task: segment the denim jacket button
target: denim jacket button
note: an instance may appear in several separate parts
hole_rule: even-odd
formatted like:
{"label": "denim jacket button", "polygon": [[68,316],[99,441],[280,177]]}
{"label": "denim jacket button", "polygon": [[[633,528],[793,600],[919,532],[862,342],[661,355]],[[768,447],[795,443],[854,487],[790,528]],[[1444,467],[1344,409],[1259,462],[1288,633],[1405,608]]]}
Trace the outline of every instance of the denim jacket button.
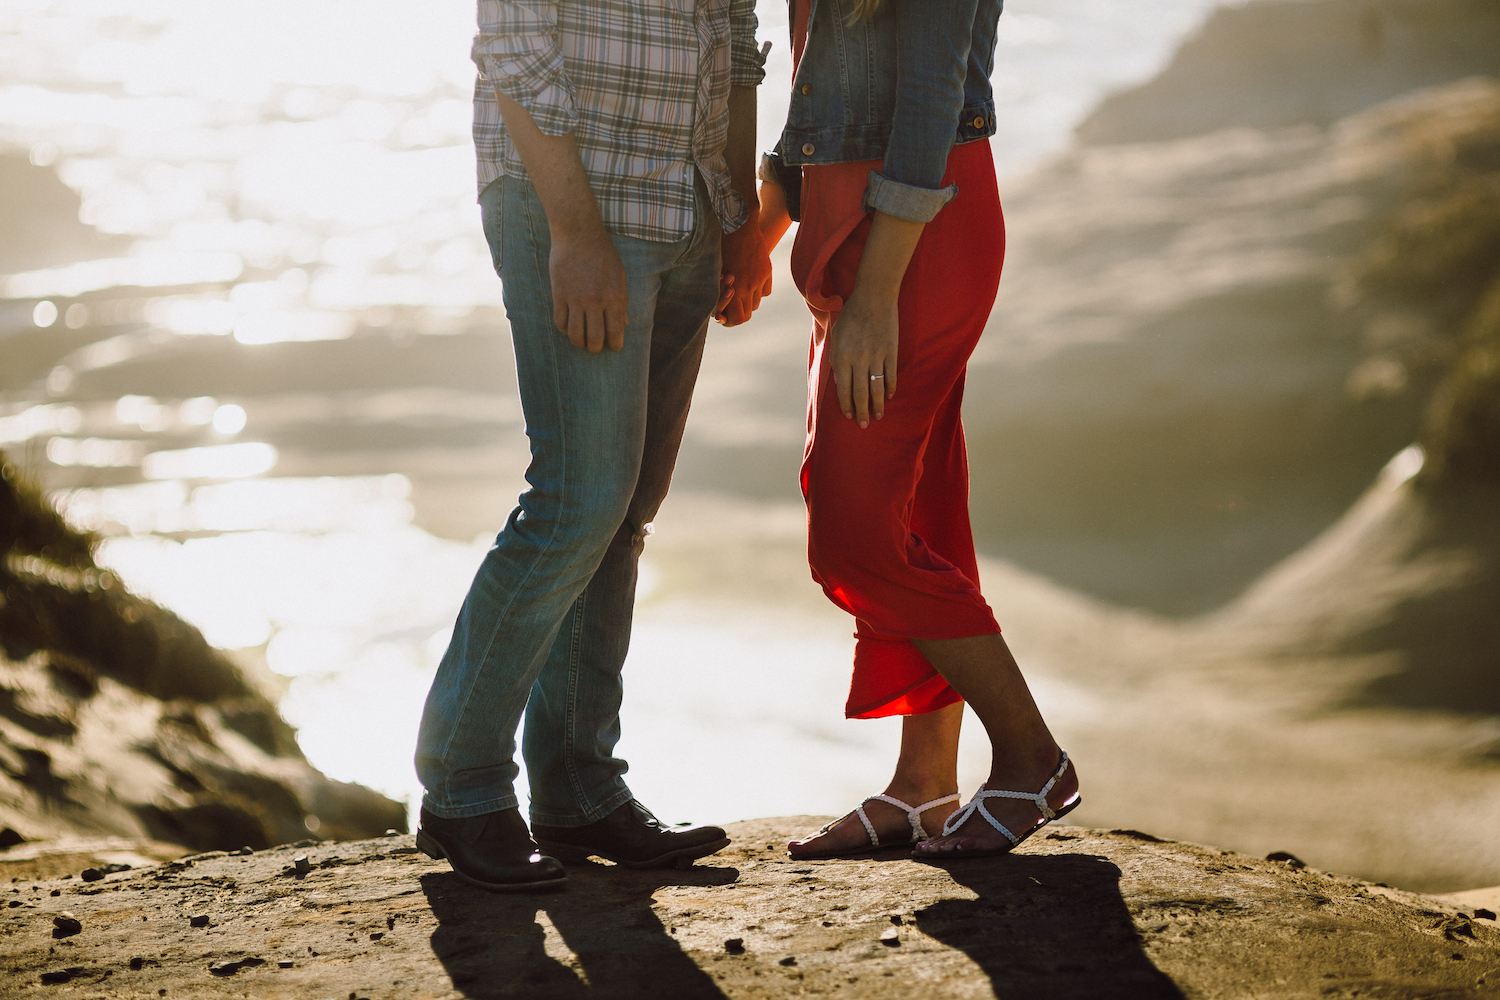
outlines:
{"label": "denim jacket button", "polygon": [[986,119],[982,116],[976,116],[973,122],[973,126],[976,128],[984,128]]}
{"label": "denim jacket button", "polygon": [[811,143],[805,143],[801,148],[802,154],[810,156],[815,152],[815,146]]}
{"label": "denim jacket button", "polygon": [[803,84],[800,89],[801,94],[805,96],[811,95],[813,87],[809,84]]}

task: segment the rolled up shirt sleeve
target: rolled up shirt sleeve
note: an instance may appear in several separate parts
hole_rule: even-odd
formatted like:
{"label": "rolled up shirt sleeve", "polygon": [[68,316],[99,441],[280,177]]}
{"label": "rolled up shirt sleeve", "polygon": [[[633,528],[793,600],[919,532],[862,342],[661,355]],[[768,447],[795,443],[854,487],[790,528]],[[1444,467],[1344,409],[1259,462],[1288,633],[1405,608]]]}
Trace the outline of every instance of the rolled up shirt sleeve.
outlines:
{"label": "rolled up shirt sleeve", "polygon": [[964,105],[964,84],[978,0],[927,0],[923,3],[904,3],[897,6],[898,58],[898,86],[890,139],[880,172],[872,171],[864,199],[865,207],[912,221],[928,223],[957,193],[957,186],[940,187]]}
{"label": "rolled up shirt sleeve", "polygon": [[755,87],[760,85],[765,75],[764,66],[765,58],[757,42],[758,19],[755,13],[754,0],[730,0],[731,57],[731,86]]}
{"label": "rolled up shirt sleeve", "polygon": [[575,93],[562,56],[558,26],[557,0],[478,0],[478,31],[470,54],[482,78],[528,111],[543,134],[555,136],[572,132],[577,122]]}

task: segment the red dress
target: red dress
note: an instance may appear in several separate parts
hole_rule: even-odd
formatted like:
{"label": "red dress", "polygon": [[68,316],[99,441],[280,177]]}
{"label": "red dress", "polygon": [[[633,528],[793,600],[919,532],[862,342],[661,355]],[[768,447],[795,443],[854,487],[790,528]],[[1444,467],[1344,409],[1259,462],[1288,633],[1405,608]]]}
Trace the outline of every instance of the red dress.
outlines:
{"label": "red dress", "polygon": [[[803,167],[800,223],[791,258],[793,277],[816,319],[810,353],[807,438],[800,480],[808,511],[810,568],[830,600],[857,618],[853,679],[845,713],[851,719],[929,713],[962,700],[910,641],[996,634],[1000,629],[981,593],[968,510],[969,479],[961,415],[966,366],[994,304],[1004,255],[1004,228],[989,142],[975,141],[952,149],[941,185],[958,184],[958,195],[925,227],[902,283],[899,299],[898,390],[879,421],[862,430],[839,410],[835,384],[823,354],[825,339],[852,288],[873,217],[861,207],[869,170],[881,168],[880,160]],[[806,43],[807,0],[797,0],[794,60],[799,60]]]}

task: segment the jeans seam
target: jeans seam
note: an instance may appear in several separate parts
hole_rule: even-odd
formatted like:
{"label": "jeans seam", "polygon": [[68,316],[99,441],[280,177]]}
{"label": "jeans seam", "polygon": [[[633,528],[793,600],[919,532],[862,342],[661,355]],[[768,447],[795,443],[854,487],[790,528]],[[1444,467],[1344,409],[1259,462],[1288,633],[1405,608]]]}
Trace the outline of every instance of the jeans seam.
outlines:
{"label": "jeans seam", "polygon": [[564,714],[564,738],[563,753],[564,767],[576,799],[582,804],[584,797],[581,782],[578,775],[575,756],[577,699],[583,628],[587,607],[587,586],[576,600],[574,623],[569,645],[567,703]]}
{"label": "jeans seam", "polygon": [[[493,629],[480,660],[481,667],[476,671],[457,713],[455,723],[451,728],[438,759],[445,764],[473,696],[481,675],[499,636],[498,626]],[[520,583],[512,592],[510,603],[520,594],[542,560],[551,548],[561,527],[560,522],[554,524],[552,533],[541,547]],[[525,198],[525,215],[529,245],[534,257],[537,244],[535,236],[536,229],[531,210],[531,198]],[[560,479],[561,506],[566,507],[567,474],[567,443],[564,439],[560,452],[563,469]],[[554,363],[550,366],[554,382],[553,398],[559,401],[563,398],[554,354]],[[493,618],[496,623],[503,621],[510,604]],[[566,436],[566,422],[558,420],[559,435]],[[445,774],[444,783],[446,788],[447,782]]]}

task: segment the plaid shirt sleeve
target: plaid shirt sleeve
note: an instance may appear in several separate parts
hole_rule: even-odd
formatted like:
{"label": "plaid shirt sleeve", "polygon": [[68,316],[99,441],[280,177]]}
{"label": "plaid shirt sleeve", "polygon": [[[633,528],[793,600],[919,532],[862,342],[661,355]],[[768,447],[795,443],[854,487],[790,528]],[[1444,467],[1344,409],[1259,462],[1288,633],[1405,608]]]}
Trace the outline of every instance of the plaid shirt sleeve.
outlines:
{"label": "plaid shirt sleeve", "polygon": [[731,86],[757,86],[763,81],[765,56],[760,51],[756,38],[758,25],[754,0],[730,0],[731,54]]}
{"label": "plaid shirt sleeve", "polygon": [[560,44],[557,0],[478,0],[478,30],[471,54],[482,78],[528,111],[543,134],[556,136],[572,132],[577,122],[574,87],[566,72]]}

